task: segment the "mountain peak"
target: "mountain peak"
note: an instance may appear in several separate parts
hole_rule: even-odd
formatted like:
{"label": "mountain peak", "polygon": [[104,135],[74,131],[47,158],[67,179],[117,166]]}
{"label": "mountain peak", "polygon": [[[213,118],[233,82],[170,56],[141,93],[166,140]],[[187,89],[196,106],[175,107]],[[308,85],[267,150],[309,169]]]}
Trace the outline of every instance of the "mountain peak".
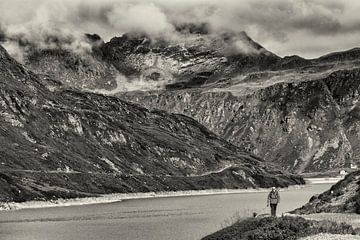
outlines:
{"label": "mountain peak", "polygon": [[213,34],[207,30],[209,26],[205,24],[195,25],[190,24],[179,26],[179,34],[173,38],[155,38],[139,33],[129,33],[113,38],[108,42],[104,42],[98,34],[86,34],[85,38],[92,47],[92,52],[78,53],[63,49],[32,50],[27,54],[26,65],[35,72],[49,75],[62,81],[65,85],[83,89],[99,89],[123,91],[140,90],[153,90],[187,88],[202,86],[208,83],[216,82],[220,79],[233,77],[243,73],[268,69],[272,65],[279,61],[279,57],[268,51],[249,37],[245,32],[234,33]]}

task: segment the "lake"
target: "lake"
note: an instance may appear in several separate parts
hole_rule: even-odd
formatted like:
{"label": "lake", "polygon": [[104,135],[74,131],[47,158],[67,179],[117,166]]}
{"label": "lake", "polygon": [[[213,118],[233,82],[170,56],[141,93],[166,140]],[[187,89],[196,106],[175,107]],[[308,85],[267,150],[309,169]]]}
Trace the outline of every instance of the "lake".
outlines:
{"label": "lake", "polygon": [[[262,213],[268,213],[270,209],[266,208],[267,193],[262,192],[246,193],[175,197],[140,199],[112,203],[65,207],[60,207],[36,209],[28,209],[0,212],[0,240],[117,240],[135,240],[139,239],[154,240],[170,239],[175,240],[186,240],[199,239],[226,226],[240,215],[244,217],[251,216],[253,212]],[[330,188],[331,184],[311,184],[299,189],[294,189],[281,191],[281,202],[278,207],[278,215],[303,205],[314,195],[322,192]]]}

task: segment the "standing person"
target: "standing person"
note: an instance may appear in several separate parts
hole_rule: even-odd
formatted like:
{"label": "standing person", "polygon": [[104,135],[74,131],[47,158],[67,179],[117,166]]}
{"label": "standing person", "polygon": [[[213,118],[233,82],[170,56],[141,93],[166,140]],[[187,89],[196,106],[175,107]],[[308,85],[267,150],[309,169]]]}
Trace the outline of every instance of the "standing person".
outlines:
{"label": "standing person", "polygon": [[268,196],[267,201],[267,205],[268,207],[270,203],[271,212],[271,216],[273,217],[276,217],[276,212],[277,204],[280,203],[280,196],[278,190],[274,187],[273,186]]}

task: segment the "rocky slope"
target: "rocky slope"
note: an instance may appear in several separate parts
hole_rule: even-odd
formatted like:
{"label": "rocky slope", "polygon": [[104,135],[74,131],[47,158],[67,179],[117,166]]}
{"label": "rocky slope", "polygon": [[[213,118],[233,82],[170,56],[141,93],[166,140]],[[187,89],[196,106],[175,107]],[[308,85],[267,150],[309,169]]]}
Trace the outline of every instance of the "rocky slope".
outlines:
{"label": "rocky slope", "polygon": [[72,90],[65,87],[58,81],[36,75],[10,58],[4,49],[0,46],[0,157],[0,201],[21,201],[33,199],[48,199],[60,197],[73,197],[116,192],[141,192],[167,190],[184,190],[193,189],[267,187],[273,184],[284,186],[303,182],[301,178],[284,174],[272,166],[264,163],[258,158],[243,152],[237,147],[221,139],[191,118],[181,115],[171,114],[161,111],[150,111],[139,106],[122,101],[118,98]]}
{"label": "rocky slope", "polygon": [[256,74],[257,78],[250,75],[244,80],[216,84],[197,89],[176,91],[136,92],[121,94],[122,98],[139,103],[149,108],[156,108],[187,115],[194,118],[204,125],[230,142],[264,158],[269,161],[278,163],[286,169],[297,173],[312,172],[319,172],[350,167],[350,163],[357,163],[360,155],[358,147],[360,131],[358,113],[358,100],[360,69],[351,67],[352,65],[322,70],[314,67],[308,69],[262,73]]}
{"label": "rocky slope", "polygon": [[26,66],[39,73],[46,74],[72,87],[108,94],[114,94],[128,101],[132,101],[151,109],[159,109],[192,117],[217,134],[234,144],[269,161],[279,164],[286,170],[298,173],[321,172],[346,168],[352,163],[359,164],[360,154],[358,147],[360,130],[358,112],[359,72],[360,50],[356,48],[348,51],[334,53],[315,59],[309,60],[296,56],[292,56],[281,58],[263,48],[252,40],[244,33],[233,35],[224,34],[215,36],[207,33],[206,28],[187,27],[179,28],[184,38],[177,42],[150,39],[146,37],[131,34],[113,38],[110,42],[104,43],[97,35],[88,35],[94,43],[92,52],[82,56],[62,50],[41,51],[30,54],[26,62]]}
{"label": "rocky slope", "polygon": [[59,49],[36,51],[30,55],[25,64],[37,73],[50,76],[52,78],[56,77],[64,86],[79,89],[100,89],[109,90],[116,87],[116,78],[118,71],[111,65],[103,61],[94,55],[87,53],[83,53],[79,54]]}
{"label": "rocky slope", "polygon": [[360,214],[360,170],[347,175],[345,179],[339,182],[333,186],[327,191],[319,195],[313,196],[307,204],[300,208],[293,211],[293,213],[300,214],[307,214],[324,212],[327,213],[356,213]]}

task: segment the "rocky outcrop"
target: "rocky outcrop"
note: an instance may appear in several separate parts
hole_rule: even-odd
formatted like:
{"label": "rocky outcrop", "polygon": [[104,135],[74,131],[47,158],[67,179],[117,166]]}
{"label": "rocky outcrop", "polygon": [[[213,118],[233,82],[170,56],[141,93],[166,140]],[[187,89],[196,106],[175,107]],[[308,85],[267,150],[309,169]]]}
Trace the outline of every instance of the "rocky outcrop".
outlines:
{"label": "rocky outcrop", "polygon": [[301,178],[278,171],[276,166],[268,165],[258,158],[244,152],[239,148],[220,138],[191,118],[181,115],[171,114],[157,110],[150,111],[142,107],[122,101],[118,98],[61,88],[61,83],[42,78],[23,67],[10,58],[0,45],[0,123],[0,201],[21,201],[33,199],[48,199],[62,197],[73,197],[116,192],[136,192],[220,188],[234,188],[267,187],[271,184],[282,186],[304,182]]}
{"label": "rocky outcrop", "polygon": [[327,191],[321,194],[313,196],[307,204],[300,208],[293,211],[293,213],[300,214],[304,214],[319,213],[323,212],[328,213],[355,213],[360,214],[360,171],[356,171],[346,176],[347,177],[334,185]]}
{"label": "rocky outcrop", "polygon": [[25,65],[36,73],[48,76],[56,79],[62,83],[66,87],[78,89],[99,89],[110,90],[116,87],[116,77],[118,73],[114,66],[105,62],[99,57],[89,52],[74,53],[68,50],[54,49],[49,50],[35,51],[29,54],[29,55],[25,62]]}

